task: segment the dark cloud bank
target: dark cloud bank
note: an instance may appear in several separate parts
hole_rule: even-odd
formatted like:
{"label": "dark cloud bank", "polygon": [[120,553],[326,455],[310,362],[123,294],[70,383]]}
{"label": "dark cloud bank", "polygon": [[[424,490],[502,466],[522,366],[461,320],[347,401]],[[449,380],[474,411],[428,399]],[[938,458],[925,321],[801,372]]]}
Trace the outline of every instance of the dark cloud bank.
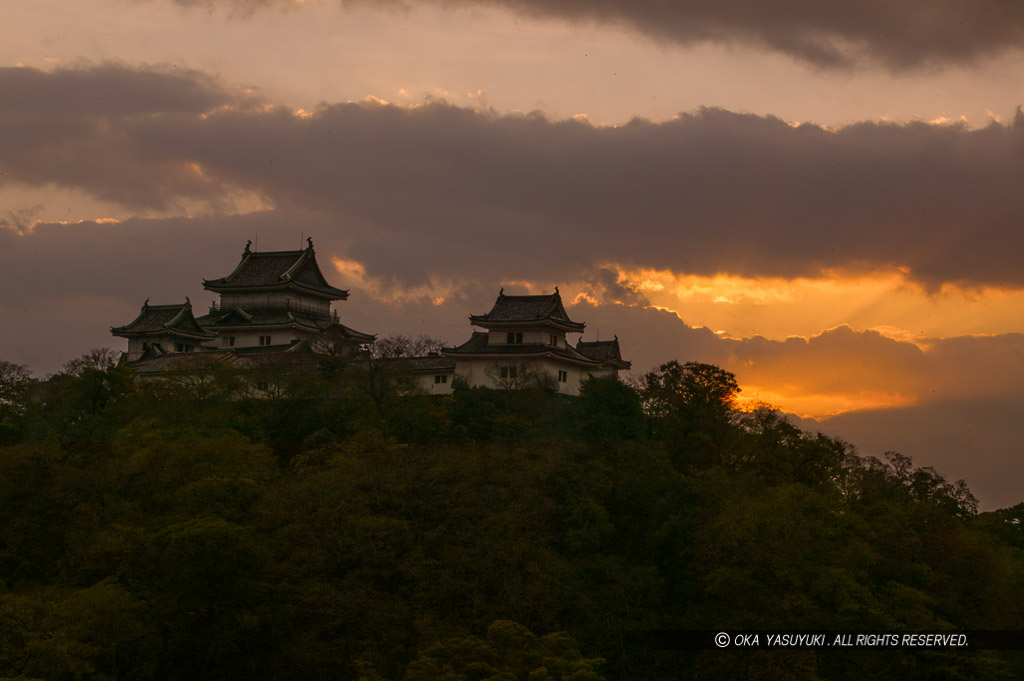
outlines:
{"label": "dark cloud bank", "polygon": [[[928,68],[951,63],[968,63],[1004,50],[1024,46],[1024,6],[1016,0],[949,0],[921,2],[882,0],[690,0],[514,0],[433,0],[434,4],[450,7],[492,6],[509,9],[523,16],[623,26],[665,43],[682,45],[711,42],[769,48],[818,67],[832,68],[877,63],[893,70]],[[243,13],[268,7],[295,7],[291,0],[230,0],[221,3]],[[339,0],[342,5],[402,9],[413,5],[409,0]],[[180,5],[207,8],[209,0],[175,0]]]}
{"label": "dark cloud bank", "polygon": [[220,88],[203,75],[104,66],[76,71],[0,70],[0,161],[6,182],[73,187],[128,208],[166,210],[180,203],[204,201],[213,209],[238,189],[257,193],[282,210],[312,212],[329,220],[351,254],[377,273],[395,273],[410,281],[423,280],[441,266],[427,255],[443,253],[469,277],[500,270],[505,277],[546,278],[554,270],[574,273],[607,261],[702,274],[813,276],[825,269],[911,268],[911,276],[931,287],[943,283],[1024,285],[1019,259],[1024,244],[1024,117],[978,130],[952,125],[861,123],[830,132],[813,125],[792,126],[778,119],[705,108],[659,124],[640,120],[616,128],[599,128],[580,121],[552,121],[540,115],[498,115],[434,102],[414,109],[357,103],[326,105],[307,118]]}

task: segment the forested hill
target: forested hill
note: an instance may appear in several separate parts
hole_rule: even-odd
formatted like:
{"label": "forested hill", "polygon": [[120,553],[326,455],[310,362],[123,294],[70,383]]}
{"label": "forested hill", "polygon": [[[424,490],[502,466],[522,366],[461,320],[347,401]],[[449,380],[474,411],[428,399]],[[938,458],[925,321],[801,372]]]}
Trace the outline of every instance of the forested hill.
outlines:
{"label": "forested hill", "polygon": [[511,391],[461,390],[446,398],[416,396],[399,363],[325,364],[315,373],[272,365],[240,375],[218,364],[140,383],[119,368],[85,358],[42,383],[8,363],[0,367],[0,680],[203,680],[524,681],[622,679],[1021,679],[1024,667],[1020,651],[915,652],[906,650],[666,651],[639,644],[633,633],[650,630],[807,629],[894,631],[1024,628],[1024,506],[979,515],[971,492],[894,453],[885,461],[860,458],[841,441],[800,432],[768,407],[742,414],[734,410],[735,379],[715,366],[669,362],[636,388],[608,380],[590,380],[577,400],[536,389]]}

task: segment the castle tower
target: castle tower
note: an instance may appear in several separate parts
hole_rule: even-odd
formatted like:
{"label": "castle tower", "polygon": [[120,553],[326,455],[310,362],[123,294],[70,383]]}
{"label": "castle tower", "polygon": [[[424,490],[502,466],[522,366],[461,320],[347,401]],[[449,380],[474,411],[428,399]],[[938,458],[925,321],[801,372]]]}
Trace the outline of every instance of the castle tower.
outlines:
{"label": "castle tower", "polygon": [[475,332],[465,344],[442,351],[443,355],[456,360],[455,375],[471,386],[494,387],[524,387],[533,381],[566,394],[578,395],[581,382],[590,376],[615,375],[619,369],[627,368],[631,365],[620,358],[617,340],[597,343],[578,343],[574,348],[567,340],[567,334],[584,332],[585,324],[571,320],[565,310],[557,287],[552,295],[505,295],[502,289],[488,314],[470,316],[471,324],[486,330]]}
{"label": "castle tower", "polygon": [[332,345],[333,352],[352,353],[361,346],[374,340],[375,336],[354,330],[340,323],[338,314],[331,309],[332,301],[348,299],[348,291],[332,287],[324,277],[317,263],[311,238],[306,249],[294,251],[253,252],[248,242],[237,267],[228,276],[203,281],[204,289],[220,294],[220,302],[212,305],[208,314],[198,319],[200,325],[217,336],[217,349],[256,347],[279,349],[303,340]]}

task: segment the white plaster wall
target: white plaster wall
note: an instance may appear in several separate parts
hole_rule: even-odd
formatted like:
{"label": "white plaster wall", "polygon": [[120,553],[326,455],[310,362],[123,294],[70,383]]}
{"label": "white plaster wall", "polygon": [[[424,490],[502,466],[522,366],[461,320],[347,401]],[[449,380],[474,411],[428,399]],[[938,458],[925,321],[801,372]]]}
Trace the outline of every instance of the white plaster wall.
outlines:
{"label": "white plaster wall", "polygon": [[455,374],[466,382],[467,387],[492,387],[484,372],[483,365],[487,363],[482,360],[475,361],[463,359],[456,360]]}
{"label": "white plaster wall", "polygon": [[[545,361],[544,370],[551,376],[553,384],[558,392],[562,394],[573,395],[578,395],[582,380],[589,375],[588,369],[572,364],[565,363],[549,359]],[[567,379],[564,383],[557,380],[559,371],[563,371],[567,372]]]}
{"label": "white plaster wall", "polygon": [[[519,330],[518,332],[523,332],[523,344],[537,344],[550,345],[550,335],[555,335],[557,340],[556,347],[566,347],[566,342],[565,333],[560,331],[548,329]],[[505,330],[488,330],[488,345],[500,345],[507,346],[508,334],[511,331]],[[512,331],[513,334],[518,331]]]}
{"label": "white plaster wall", "polygon": [[[435,373],[421,374],[417,375],[420,387],[428,394],[447,395],[452,393],[452,381],[454,377],[453,373],[439,371]],[[435,375],[447,374],[447,382],[443,383],[434,383]]]}
{"label": "white plaster wall", "polygon": [[[282,345],[290,343],[295,339],[301,337],[312,337],[311,334],[302,334],[290,329],[285,331],[269,331],[249,330],[233,332],[221,331],[216,341],[210,346],[223,350],[229,350],[235,348],[255,347],[259,346],[259,336],[271,336],[270,345]],[[233,346],[226,345],[223,338],[234,335],[235,341]]]}
{"label": "white plaster wall", "polygon": [[[143,351],[142,346],[143,341],[138,339],[129,339],[128,342],[127,357],[127,361],[134,361],[140,358]],[[151,342],[147,340],[146,342]]]}

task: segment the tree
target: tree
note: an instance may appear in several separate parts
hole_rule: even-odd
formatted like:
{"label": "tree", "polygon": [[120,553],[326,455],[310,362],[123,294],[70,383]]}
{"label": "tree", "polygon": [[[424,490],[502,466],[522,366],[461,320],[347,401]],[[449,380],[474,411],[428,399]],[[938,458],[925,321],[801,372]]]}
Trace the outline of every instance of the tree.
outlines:
{"label": "tree", "polygon": [[441,340],[423,335],[414,338],[400,334],[377,339],[370,345],[369,350],[370,357],[374,359],[391,359],[416,357],[439,353],[444,346]]}
{"label": "tree", "polygon": [[151,677],[159,641],[144,604],[111,578],[84,589],[65,589],[50,587],[0,596],[0,672],[22,679],[41,678],[50,679],[69,678],[109,679]]}
{"label": "tree", "polygon": [[912,458],[894,451],[885,452],[886,464],[872,457],[867,459],[866,472],[883,478],[890,490],[926,507],[938,509],[954,517],[965,519],[977,515],[979,502],[963,480],[952,483],[948,481],[931,467],[914,468]]}
{"label": "tree", "polygon": [[268,557],[255,530],[216,517],[188,518],[183,522],[166,526],[150,538],[141,552],[134,575],[162,628],[161,635],[165,649],[164,663],[169,673],[160,674],[163,678],[250,679],[258,676],[261,660],[273,650],[274,644],[262,615],[271,603],[264,573]]}
{"label": "tree", "polygon": [[61,375],[80,376],[88,370],[104,371],[115,367],[121,354],[110,348],[95,348],[82,355],[66,362],[59,373]]}
{"label": "tree", "polygon": [[0,419],[4,416],[4,409],[9,409],[15,412],[24,412],[24,394],[25,390],[32,380],[30,370],[27,366],[15,364],[4,360],[0,360]]}
{"label": "tree", "polygon": [[448,639],[427,648],[408,667],[405,677],[406,681],[460,681],[466,679],[484,679],[498,681],[604,681],[598,670],[605,660],[598,658],[583,658],[574,639],[564,632],[538,637],[522,625],[509,621],[495,621],[488,629],[485,640],[472,636]]}
{"label": "tree", "polygon": [[644,417],[640,396],[632,387],[623,383],[615,376],[606,377],[590,377],[582,383],[578,403],[578,421],[582,437],[587,440],[596,441],[614,439],[637,439],[643,431]]}
{"label": "tree", "polygon": [[26,412],[29,389],[33,381],[29,367],[0,360],[0,444],[8,441],[17,439],[19,429],[19,422]]}
{"label": "tree", "polygon": [[418,379],[412,374],[410,360],[442,345],[440,341],[424,336],[414,339],[399,335],[378,339],[371,345],[368,357],[360,361],[349,363],[343,376],[353,414],[366,425],[391,434],[396,428],[401,430],[402,413],[409,397],[423,394]]}
{"label": "tree", "polygon": [[657,435],[664,441],[673,445],[672,455],[677,466],[684,467],[691,465],[706,466],[715,462],[721,462],[725,441],[736,433],[734,426],[736,414],[734,410],[735,398],[740,389],[732,373],[710,364],[691,362],[681,365],[676,361],[671,361],[644,376],[641,393],[645,409],[653,419]]}
{"label": "tree", "polygon": [[739,425],[746,434],[745,446],[735,448],[729,463],[738,468],[745,468],[756,472],[763,480],[771,482],[800,482],[814,486],[822,486],[841,490],[845,488],[849,472],[856,466],[857,458],[852,447],[843,441],[820,434],[811,436],[790,423],[786,416],[771,406],[761,403],[738,417]]}
{"label": "tree", "polygon": [[714,365],[696,362],[688,362],[682,365],[674,360],[660,366],[658,370],[645,375],[642,390],[645,406],[651,415],[657,417],[670,416],[686,412],[725,416],[733,409],[736,397],[740,389],[733,374]]}
{"label": "tree", "polygon": [[224,362],[222,357],[216,355],[208,356],[197,354],[172,372],[168,372],[163,379],[165,385],[187,401],[201,407],[227,402],[245,389],[238,372],[231,365]]}
{"label": "tree", "polygon": [[129,401],[124,399],[132,390],[133,384],[130,372],[125,366],[116,366],[115,353],[108,349],[94,349],[88,353],[67,362],[61,372],[49,378],[43,386],[43,404],[42,415],[64,449],[69,449],[110,436],[115,428],[114,407],[127,407]]}

